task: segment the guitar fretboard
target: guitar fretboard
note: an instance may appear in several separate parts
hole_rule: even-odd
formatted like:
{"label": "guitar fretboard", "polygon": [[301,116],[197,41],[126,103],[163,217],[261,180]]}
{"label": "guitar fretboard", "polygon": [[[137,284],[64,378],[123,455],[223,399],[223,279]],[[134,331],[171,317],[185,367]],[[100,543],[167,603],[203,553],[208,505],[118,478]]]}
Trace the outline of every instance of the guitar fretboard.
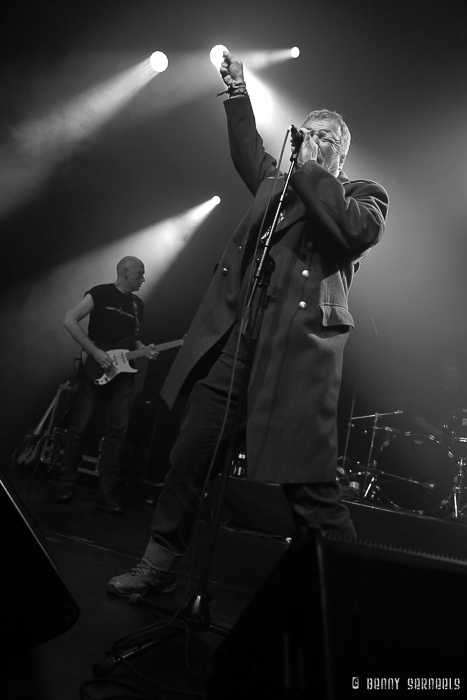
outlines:
{"label": "guitar fretboard", "polygon": [[[126,352],[126,359],[130,360],[149,355],[154,350],[148,347],[144,347],[133,351]],[[178,339],[180,340],[171,341],[154,346],[155,351],[161,351],[176,347],[182,345],[185,339]]]}

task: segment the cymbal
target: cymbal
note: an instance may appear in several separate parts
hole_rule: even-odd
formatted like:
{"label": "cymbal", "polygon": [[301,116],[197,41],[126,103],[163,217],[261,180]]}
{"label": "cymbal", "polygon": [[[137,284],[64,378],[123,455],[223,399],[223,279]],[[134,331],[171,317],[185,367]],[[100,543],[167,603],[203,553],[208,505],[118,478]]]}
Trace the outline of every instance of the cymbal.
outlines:
{"label": "cymbal", "polygon": [[403,414],[403,410],[401,409],[397,409],[399,410],[389,412],[381,413],[377,413],[360,416],[352,416],[352,420],[364,419],[371,418],[378,418],[384,416]]}

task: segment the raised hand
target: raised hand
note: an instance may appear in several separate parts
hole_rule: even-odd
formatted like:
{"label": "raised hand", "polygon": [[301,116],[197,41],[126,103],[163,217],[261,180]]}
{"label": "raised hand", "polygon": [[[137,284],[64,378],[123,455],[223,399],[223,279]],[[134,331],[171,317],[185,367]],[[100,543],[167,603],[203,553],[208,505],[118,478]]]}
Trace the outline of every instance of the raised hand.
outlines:
{"label": "raised hand", "polygon": [[233,82],[244,82],[243,66],[242,62],[236,58],[228,51],[224,51],[223,57],[223,61],[220,67],[221,76],[227,87]]}

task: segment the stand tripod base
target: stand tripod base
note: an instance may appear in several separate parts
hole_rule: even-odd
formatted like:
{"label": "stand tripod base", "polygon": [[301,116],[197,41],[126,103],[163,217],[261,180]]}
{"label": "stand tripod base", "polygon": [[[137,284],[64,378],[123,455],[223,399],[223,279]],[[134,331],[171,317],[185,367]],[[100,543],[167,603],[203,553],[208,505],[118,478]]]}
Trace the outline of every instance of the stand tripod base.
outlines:
{"label": "stand tripod base", "polygon": [[[178,617],[187,623],[190,628],[196,631],[210,631],[223,636],[228,635],[229,629],[220,626],[214,625],[210,622],[210,618],[209,603],[212,597],[208,592],[202,595],[193,595],[183,609],[183,612]],[[174,616],[173,612],[165,606],[139,594],[133,594],[129,599],[130,603],[143,606],[159,612],[170,617]]]}
{"label": "stand tripod base", "polygon": [[193,595],[186,605],[183,610],[183,617],[187,622],[191,628],[197,631],[207,631],[210,627],[210,614],[209,603],[212,599],[212,596],[206,591],[203,595]]}
{"label": "stand tripod base", "polygon": [[[148,650],[177,636],[186,630],[186,624],[196,632],[213,632],[225,638],[229,633],[229,629],[213,625],[209,621],[209,609],[208,604],[211,599],[210,593],[202,595],[194,595],[186,605],[182,614],[178,615],[167,607],[151,600],[140,594],[132,594],[129,599],[131,604],[147,607],[171,618],[170,626],[163,627],[162,629],[150,626],[140,631],[139,635],[132,635],[134,645],[121,651],[112,651],[107,654],[105,659],[94,664],[93,673],[96,678],[110,675],[114,669],[123,663],[136,657]],[[178,624],[171,624],[178,619]]]}

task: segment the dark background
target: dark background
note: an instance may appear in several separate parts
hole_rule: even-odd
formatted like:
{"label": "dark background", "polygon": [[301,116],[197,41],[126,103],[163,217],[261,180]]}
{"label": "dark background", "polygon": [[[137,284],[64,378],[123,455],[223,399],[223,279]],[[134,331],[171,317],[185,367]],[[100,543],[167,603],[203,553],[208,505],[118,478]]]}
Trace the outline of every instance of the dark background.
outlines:
{"label": "dark background", "polygon": [[[467,99],[465,85],[467,48],[463,2],[344,0],[197,2],[146,0],[47,0],[35,2],[3,1],[0,13],[0,228],[2,239],[0,305],[3,340],[0,358],[2,454],[9,455],[29,427],[37,424],[61,383],[73,377],[73,359],[78,352],[60,324],[64,314],[91,285],[113,280],[116,261],[126,253],[140,256],[146,265],[144,341],[157,343],[179,338],[186,332],[212,276],[212,269],[251,198],[230,163],[219,79],[208,57],[212,45],[222,43],[247,63],[252,51],[301,47],[300,58],[267,65],[255,73],[272,92],[271,106],[258,125],[269,151],[278,155],[287,125],[300,122],[311,109],[326,107],[343,112],[352,133],[352,146],[345,170],[350,178],[372,178],[385,186],[392,200],[385,240],[370,253],[354,283],[350,300],[356,326],[348,342],[340,411],[340,431],[343,438],[352,395],[357,386],[355,413],[392,411],[403,406],[433,374],[437,357],[450,346],[465,356]],[[141,239],[137,234],[217,195],[222,199],[166,269],[160,267],[164,246],[156,242],[159,229]],[[146,84],[108,119],[97,121],[112,99],[108,82],[145,60],[156,49],[169,55],[169,69]],[[156,397],[174,354],[169,350],[148,370],[144,391]],[[260,111],[261,96],[252,103]]]}

